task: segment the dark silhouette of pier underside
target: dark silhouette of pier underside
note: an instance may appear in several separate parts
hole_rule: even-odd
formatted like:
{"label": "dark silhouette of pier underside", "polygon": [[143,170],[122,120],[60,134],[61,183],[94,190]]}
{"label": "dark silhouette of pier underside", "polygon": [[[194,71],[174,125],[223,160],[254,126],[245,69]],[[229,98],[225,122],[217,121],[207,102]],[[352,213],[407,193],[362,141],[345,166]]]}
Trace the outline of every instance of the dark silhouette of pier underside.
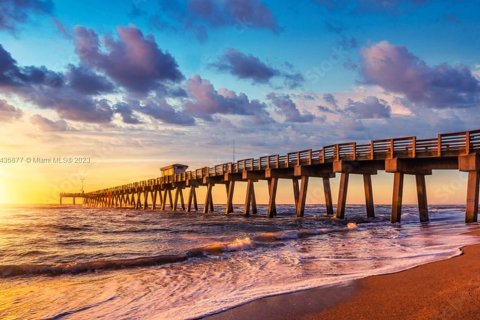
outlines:
{"label": "dark silhouette of pier underside", "polygon": [[[84,205],[94,207],[117,207],[148,208],[165,210],[168,201],[170,210],[177,211],[179,200],[182,210],[187,212],[198,211],[196,188],[207,187],[203,213],[213,212],[212,187],[216,184],[225,184],[227,196],[226,215],[233,212],[233,197],[235,184],[238,180],[247,182],[244,211],[245,216],[257,212],[254,185],[260,180],[268,181],[269,199],[267,215],[273,218],[276,214],[276,192],[279,178],[292,180],[297,217],[303,217],[309,178],[314,177],[322,178],[324,189],[327,214],[343,220],[345,213],[349,176],[353,174],[363,175],[367,217],[375,217],[371,176],[382,170],[394,174],[391,222],[400,222],[401,218],[404,174],[415,175],[417,190],[420,221],[424,222],[429,220],[425,175],[431,175],[433,170],[457,170],[468,172],[468,181],[465,222],[477,222],[478,211],[480,156],[480,130],[440,134],[434,139],[418,139],[414,136],[370,141],[368,144],[344,143],[326,146],[317,150],[312,149],[294,152],[283,155],[274,155],[240,160],[234,163],[227,163],[185,172],[76,195],[82,197]],[[341,175],[336,212],[334,214],[330,182],[337,174]],[[183,194],[184,189],[190,190],[186,206]],[[61,193],[60,198],[70,197],[68,193]]]}

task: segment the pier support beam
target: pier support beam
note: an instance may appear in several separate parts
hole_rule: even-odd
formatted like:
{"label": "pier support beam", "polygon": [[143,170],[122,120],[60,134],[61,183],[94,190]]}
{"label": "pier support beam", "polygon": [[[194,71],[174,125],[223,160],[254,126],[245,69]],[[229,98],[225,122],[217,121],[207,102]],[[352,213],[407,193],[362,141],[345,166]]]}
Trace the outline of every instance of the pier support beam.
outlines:
{"label": "pier support beam", "polygon": [[170,202],[171,209],[173,205],[172,202],[171,190],[168,188],[167,187],[164,191],[162,203],[161,210],[164,211],[165,211],[166,208],[167,198],[168,197],[170,201]]}
{"label": "pier support beam", "polygon": [[141,193],[143,192],[139,191],[138,190],[137,197],[137,204],[136,209],[140,209],[142,205],[141,200]]}
{"label": "pier support beam", "polygon": [[145,189],[143,193],[144,193],[144,199],[143,208],[144,210],[148,209],[149,205],[148,207],[148,197],[149,191]]}
{"label": "pier support beam", "polygon": [[233,180],[231,181],[230,181],[226,184],[227,192],[227,196],[226,213],[227,215],[234,212],[233,207],[233,197],[234,193],[235,181]]}
{"label": "pier support beam", "polygon": [[418,204],[419,210],[420,222],[428,222],[429,220],[428,206],[427,197],[427,193],[425,179],[425,175],[420,174],[416,174],[416,184],[417,190]]}
{"label": "pier support beam", "polygon": [[373,195],[372,188],[371,175],[377,174],[377,170],[383,170],[382,163],[376,163],[378,162],[371,163],[359,161],[337,160],[333,162],[333,171],[336,173],[341,173],[341,178],[336,212],[335,217],[339,219],[345,219],[346,204],[348,187],[349,174],[358,174],[363,176],[366,205],[367,217],[374,217],[374,212]]}
{"label": "pier support beam", "polygon": [[180,203],[183,211],[185,211],[186,207],[185,209],[185,205],[183,193],[183,188],[181,188],[180,191]]}
{"label": "pier support beam", "polygon": [[159,208],[161,209],[163,204],[163,200],[162,189],[159,187],[157,191],[158,192]]}
{"label": "pier support beam", "polygon": [[292,181],[293,186],[294,200],[295,206],[298,202],[299,194],[299,185],[298,178],[293,178]]}
{"label": "pier support beam", "polygon": [[175,191],[173,206],[173,211],[177,211],[178,202],[180,190],[180,187],[177,187]]}
{"label": "pier support beam", "polygon": [[275,177],[268,180],[269,196],[269,201],[268,210],[267,214],[268,218],[271,218],[277,214],[276,209],[276,197],[278,182],[278,178],[275,178]]}
{"label": "pier support beam", "polygon": [[183,211],[185,211],[185,206],[183,194],[183,188],[180,186],[179,185],[176,189],[174,199],[173,207],[173,211],[177,211],[178,204],[178,200],[180,199],[180,203]]}
{"label": "pier support beam", "polygon": [[165,211],[165,207],[167,206],[167,190],[166,188],[163,192],[163,195],[162,206],[159,208],[163,211]]}
{"label": "pier support beam", "polygon": [[324,177],[322,178],[323,182],[323,186],[324,190],[325,200],[327,215],[332,215],[334,214],[333,209],[333,204],[331,192],[330,182],[330,178]]}
{"label": "pier support beam", "polygon": [[208,182],[207,189],[205,200],[205,204],[203,209],[203,213],[205,214],[209,212],[213,212],[213,203],[212,192],[213,184]]}
{"label": "pier support beam", "polygon": [[252,180],[248,180],[247,184],[246,197],[244,211],[244,215],[249,217],[250,213],[250,207],[251,209],[253,214],[257,214],[257,210],[255,194],[254,187],[254,181]]}
{"label": "pier support beam", "polygon": [[478,218],[479,187],[480,156],[480,155],[473,153],[469,155],[467,151],[467,154],[460,156],[458,160],[458,166],[460,171],[468,172],[467,198],[466,201],[466,212],[465,219],[466,223],[477,222]]}
{"label": "pier support beam", "polygon": [[190,188],[189,197],[188,199],[187,212],[191,212],[192,204],[193,202],[193,206],[196,213],[198,211],[198,207],[196,193],[196,187],[193,185],[191,185]]}
{"label": "pier support beam", "polygon": [[154,190],[151,191],[152,203],[152,210],[155,210],[156,209],[157,197],[157,190],[155,187]]}
{"label": "pier support beam", "polygon": [[403,193],[403,189],[404,173],[400,172],[394,172],[394,181],[393,192],[392,203],[391,222],[393,223],[402,221],[401,220],[402,203]]}
{"label": "pier support beam", "polygon": [[466,207],[466,215],[465,219],[466,223],[477,222],[478,218],[478,213],[479,191],[479,172],[475,171],[469,171],[468,174],[468,181]]}
{"label": "pier support beam", "polygon": [[371,175],[369,174],[363,174],[364,187],[366,204],[367,216],[368,218],[372,218],[375,217],[374,208],[374,204],[372,186]]}
{"label": "pier support beam", "polygon": [[167,191],[168,190],[164,189],[162,200],[161,211],[165,211],[167,199]]}
{"label": "pier support beam", "polygon": [[169,188],[165,191],[168,193],[168,197],[170,208],[171,211],[173,208],[172,192],[171,188]]}
{"label": "pier support beam", "polygon": [[[394,223],[401,222],[403,192],[404,174],[415,175],[416,181],[417,194],[419,213],[419,218],[421,222],[425,222],[429,221],[427,195],[425,180],[425,175],[431,175],[433,170],[438,168],[433,164],[420,165],[412,160],[406,159],[393,158],[385,160],[385,170],[394,174],[394,181],[392,203],[391,222]],[[448,163],[447,168],[455,164]],[[443,164],[440,168],[446,168]]]}
{"label": "pier support beam", "polygon": [[345,215],[346,202],[347,196],[349,173],[342,172],[341,175],[339,191],[337,206],[336,218],[339,219],[344,219]]}
{"label": "pier support beam", "polygon": [[301,179],[300,194],[299,192],[298,200],[296,203],[296,213],[297,217],[302,217],[304,216],[304,212],[306,200],[308,185],[309,177],[307,176],[302,176]]}

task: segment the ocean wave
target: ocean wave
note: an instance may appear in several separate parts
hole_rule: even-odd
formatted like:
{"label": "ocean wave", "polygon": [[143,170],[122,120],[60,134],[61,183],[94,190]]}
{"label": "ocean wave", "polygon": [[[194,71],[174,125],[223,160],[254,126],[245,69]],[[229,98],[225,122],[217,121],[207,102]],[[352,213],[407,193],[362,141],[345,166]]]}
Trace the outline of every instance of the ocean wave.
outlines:
{"label": "ocean wave", "polygon": [[55,229],[63,231],[82,231],[86,230],[91,226],[78,226],[64,225],[60,225],[58,226],[54,226]]}
{"label": "ocean wave", "polygon": [[100,271],[105,270],[113,270],[154,266],[182,262],[195,257],[202,257],[208,254],[220,254],[224,252],[228,252],[245,250],[253,247],[254,243],[249,237],[235,239],[229,242],[217,242],[197,248],[189,250],[185,253],[173,255],[160,255],[144,257],[120,259],[104,260],[98,260],[76,263],[72,263],[57,265],[30,264],[14,265],[0,265],[0,278],[6,278],[18,276],[37,276],[41,275],[54,276],[69,274],[76,274]]}
{"label": "ocean wave", "polygon": [[84,262],[59,265],[4,265],[0,266],[0,277],[5,278],[17,276],[32,275],[44,275],[55,276],[67,274],[75,274],[99,271],[100,270],[113,270],[140,267],[146,267],[155,265],[159,265],[184,261],[189,258],[185,255],[157,255],[159,256],[143,257],[128,259],[102,260]]}
{"label": "ocean wave", "polygon": [[349,229],[340,228],[342,229],[329,229],[325,228],[313,229],[305,229],[284,231],[272,232],[267,232],[261,233],[253,238],[257,241],[268,242],[277,241],[298,239],[308,237],[326,234],[347,232],[355,228],[347,227]]}
{"label": "ocean wave", "polygon": [[106,234],[121,234],[140,233],[150,233],[165,232],[169,232],[172,230],[169,228],[152,228],[148,229],[134,228],[128,228],[130,229],[110,230],[102,230],[101,233]]}
{"label": "ocean wave", "polygon": [[347,228],[350,229],[355,229],[359,226],[356,225],[358,224],[354,222],[350,222],[347,224]]}
{"label": "ocean wave", "polygon": [[18,253],[19,256],[24,257],[29,256],[33,256],[45,254],[47,253],[47,251],[41,250],[29,250],[27,251],[26,251]]}
{"label": "ocean wave", "polygon": [[230,242],[216,242],[202,247],[198,249],[190,250],[189,253],[191,254],[200,251],[204,253],[211,253],[209,254],[228,252],[245,250],[253,248],[255,242],[251,238],[247,237],[242,238],[237,238]]}

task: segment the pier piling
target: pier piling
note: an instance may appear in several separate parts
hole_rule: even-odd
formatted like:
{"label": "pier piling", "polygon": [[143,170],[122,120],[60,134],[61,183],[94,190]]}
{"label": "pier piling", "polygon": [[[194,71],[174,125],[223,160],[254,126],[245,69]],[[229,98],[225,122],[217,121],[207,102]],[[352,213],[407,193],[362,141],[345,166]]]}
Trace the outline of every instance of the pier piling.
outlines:
{"label": "pier piling", "polygon": [[323,184],[325,200],[327,215],[333,215],[334,213],[333,208],[333,204],[331,192],[330,182],[330,178],[326,177],[323,177],[322,180],[323,180]]}
{"label": "pier piling", "polygon": [[226,214],[232,213],[234,212],[233,207],[233,197],[234,193],[235,181],[233,180],[226,182],[227,195]]}
{"label": "pier piling", "polygon": [[338,198],[337,207],[336,218],[339,219],[344,219],[345,215],[346,204],[348,185],[349,177],[349,173],[342,172],[341,175]]}
{"label": "pier piling", "polygon": [[365,195],[365,196],[367,215],[368,218],[372,218],[375,217],[374,209],[374,205],[373,194],[372,185],[371,174],[363,174],[363,178]]}
{"label": "pier piling", "polygon": [[272,178],[268,180],[269,195],[269,200],[267,216],[270,218],[272,218],[277,214],[276,209],[276,197],[278,182],[278,178],[272,177],[274,178]]}
{"label": "pier piling", "polygon": [[427,193],[425,179],[425,175],[421,174],[418,174],[415,176],[416,178],[417,193],[420,221],[423,222],[428,222],[429,220],[428,206],[427,197]]}
{"label": "pier piling", "polygon": [[402,203],[403,193],[403,188],[404,174],[401,172],[395,172],[394,175],[393,196],[392,201],[391,223],[401,222]]}

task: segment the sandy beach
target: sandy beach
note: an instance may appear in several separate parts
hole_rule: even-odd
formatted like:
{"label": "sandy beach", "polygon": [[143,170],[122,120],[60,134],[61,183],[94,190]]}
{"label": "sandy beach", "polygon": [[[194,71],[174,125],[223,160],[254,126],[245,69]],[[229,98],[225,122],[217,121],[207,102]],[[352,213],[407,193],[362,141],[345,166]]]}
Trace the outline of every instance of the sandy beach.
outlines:
{"label": "sandy beach", "polygon": [[[462,248],[463,254],[453,258],[423,265],[404,271],[392,274],[373,276],[358,280],[343,286],[323,287],[287,294],[259,299],[233,309],[208,317],[209,320],[249,319],[397,319],[480,319],[480,243]],[[472,233],[480,237],[480,232]]]}

